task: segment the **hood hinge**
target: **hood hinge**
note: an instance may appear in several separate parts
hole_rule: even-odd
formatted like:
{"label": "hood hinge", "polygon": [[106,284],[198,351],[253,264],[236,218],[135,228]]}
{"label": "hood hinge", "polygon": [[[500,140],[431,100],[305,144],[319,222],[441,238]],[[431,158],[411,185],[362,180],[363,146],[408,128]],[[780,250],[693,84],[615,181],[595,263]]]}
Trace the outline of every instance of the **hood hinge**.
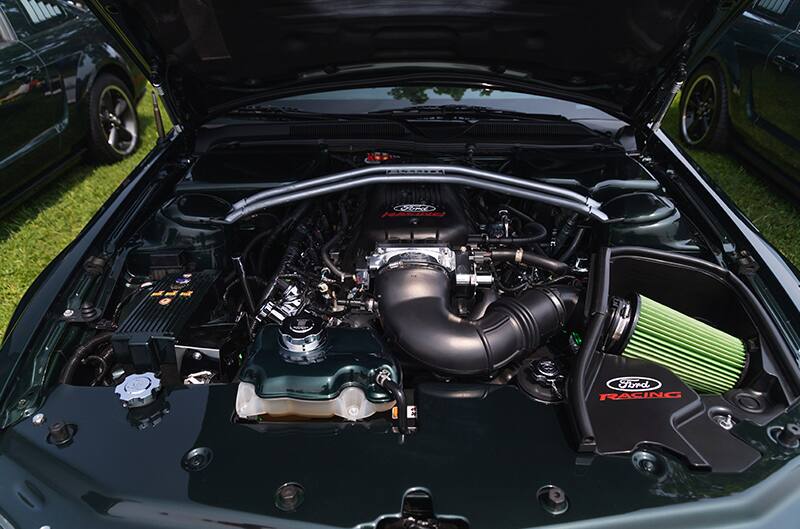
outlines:
{"label": "hood hinge", "polygon": [[747,250],[741,250],[737,252],[735,251],[726,255],[730,260],[737,275],[748,277],[754,276],[759,271],[759,264]]}

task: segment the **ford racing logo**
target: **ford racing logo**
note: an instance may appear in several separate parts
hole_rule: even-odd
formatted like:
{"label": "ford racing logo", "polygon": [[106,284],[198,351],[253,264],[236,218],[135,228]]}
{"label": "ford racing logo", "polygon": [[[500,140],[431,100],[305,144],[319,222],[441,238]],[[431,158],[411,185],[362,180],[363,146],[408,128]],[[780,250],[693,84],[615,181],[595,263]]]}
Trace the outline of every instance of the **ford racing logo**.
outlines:
{"label": "ford racing logo", "polygon": [[393,210],[397,212],[408,213],[428,213],[436,211],[437,209],[435,206],[426,204],[401,204],[393,207]]}
{"label": "ford racing logo", "polygon": [[613,390],[624,392],[628,392],[651,391],[656,390],[662,387],[662,383],[656,379],[647,377],[627,376],[619,377],[607,381],[606,386]]}

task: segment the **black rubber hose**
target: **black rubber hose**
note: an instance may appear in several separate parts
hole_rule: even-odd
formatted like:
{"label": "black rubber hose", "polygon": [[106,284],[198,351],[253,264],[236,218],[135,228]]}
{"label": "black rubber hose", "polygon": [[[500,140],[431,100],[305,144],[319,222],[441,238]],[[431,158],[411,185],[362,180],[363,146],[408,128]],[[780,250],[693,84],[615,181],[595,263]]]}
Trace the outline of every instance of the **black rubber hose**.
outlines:
{"label": "black rubber hose", "polygon": [[97,364],[97,371],[95,377],[89,385],[93,387],[102,382],[106,376],[108,370],[111,366],[111,361],[113,360],[114,352],[112,347],[109,345],[98,354],[93,354],[86,357],[81,363],[85,365],[93,363]]}
{"label": "black rubber hose", "polygon": [[527,246],[542,240],[542,237],[485,237],[481,235],[470,235],[467,240],[470,244],[504,244],[508,246]]}
{"label": "black rubber hose", "polygon": [[590,281],[585,305],[590,322],[575,360],[573,369],[567,385],[568,399],[578,438],[578,449],[582,452],[591,452],[597,444],[586,402],[588,386],[593,377],[592,369],[604,330],[608,313],[608,305],[610,281],[610,249],[603,246],[592,258]]}
{"label": "black rubber hose", "polygon": [[526,246],[538,242],[542,238],[536,237],[520,237],[498,238],[492,238],[480,236],[469,236],[467,241],[471,244],[498,244],[516,246]]}
{"label": "black rubber hose", "polygon": [[586,403],[587,381],[591,379],[591,366],[602,339],[606,326],[607,313],[594,313],[591,318],[576,358],[574,371],[568,382],[568,399],[575,423],[578,439],[578,451],[583,452],[591,452],[596,445],[596,439]]}
{"label": "black rubber hose", "polygon": [[529,223],[534,223],[539,224],[534,218],[518,209],[515,208],[509,204],[505,204],[501,206],[501,209],[505,209],[513,213],[517,216],[525,220]]}
{"label": "black rubber hose", "polygon": [[[546,238],[548,234],[547,228],[543,225],[537,222],[529,222],[524,225],[523,229],[526,233],[530,231],[534,233],[528,233],[526,237],[536,237],[540,240]],[[531,227],[534,230],[530,230]]]}
{"label": "black rubber hose", "polygon": [[279,235],[290,226],[302,218],[309,206],[308,203],[302,203],[292,214],[288,216],[277,226],[271,231],[268,238],[260,248],[257,263],[256,273],[262,273],[267,252]]}
{"label": "black rubber hose", "polygon": [[253,320],[250,326],[250,331],[251,335],[255,333],[259,325],[268,317],[267,302],[272,295],[275,289],[289,264],[294,261],[300,252],[302,242],[306,240],[307,224],[305,221],[304,223],[298,224],[288,241],[283,255],[275,270],[267,282],[258,302],[258,311]]}
{"label": "black rubber hose", "polygon": [[542,268],[557,274],[568,274],[573,270],[568,264],[553,258],[536,254],[519,249],[520,250],[494,250],[488,253],[493,262],[513,262],[524,263],[538,268]]}
{"label": "black rubber hose", "polygon": [[472,234],[468,236],[468,242],[472,244],[478,244],[482,243],[491,244],[499,244],[521,246],[529,245],[540,241],[547,237],[547,229],[542,225],[538,223],[531,223],[526,226],[534,226],[538,233],[522,237],[511,237],[493,238],[479,234]]}
{"label": "black rubber hose", "polygon": [[326,267],[337,277],[340,282],[343,282],[352,275],[345,272],[340,269],[335,265],[330,257],[329,250],[343,237],[348,226],[348,218],[344,204],[340,202],[340,224],[337,232],[332,239],[327,242],[323,247],[321,251],[322,259]]}
{"label": "black rubber hose", "polygon": [[260,233],[254,236],[248,243],[243,250],[241,254],[242,259],[246,262],[252,249],[263,239],[267,237],[271,237],[277,232],[274,230],[269,230]]}
{"label": "black rubber hose", "polygon": [[552,249],[551,255],[557,255],[562,252],[562,249],[568,240],[572,240],[573,232],[577,229],[578,219],[578,215],[573,213],[565,221],[555,237],[555,243]]}
{"label": "black rubber hose", "polygon": [[82,364],[83,360],[91,354],[97,346],[110,341],[112,334],[111,332],[106,332],[95,336],[77,348],[73,354],[67,361],[62,370],[59,377],[59,383],[64,384],[70,384],[78,367]]}
{"label": "black rubber hose", "polygon": [[568,247],[558,256],[558,260],[565,261],[571,257],[575,252],[582,241],[586,233],[585,229],[581,228],[576,234]]}
{"label": "black rubber hose", "polygon": [[397,268],[385,268],[378,275],[376,289],[382,323],[401,348],[410,355],[436,372],[451,375],[488,377],[519,355],[536,349],[546,337],[561,328],[572,312],[578,301],[578,289],[562,286],[527,290],[518,297],[504,296],[487,308],[483,317],[474,320],[461,318],[449,310],[451,281],[447,272],[435,266],[413,266]]}
{"label": "black rubber hose", "polygon": [[283,276],[286,268],[296,257],[300,250],[300,244],[305,239],[306,233],[306,225],[304,223],[297,226],[287,243],[284,254],[277,267],[268,281],[264,291],[259,300],[259,306],[262,306],[267,301],[274,291],[276,285],[281,276]]}
{"label": "black rubber hose", "polygon": [[[227,304],[229,300],[231,290],[240,283],[240,278],[235,278],[230,282],[229,282],[223,292],[222,299],[223,303]],[[262,287],[266,287],[266,281],[260,277],[254,276],[248,276],[248,281],[256,284]]]}
{"label": "black rubber hose", "polygon": [[407,405],[404,391],[400,385],[390,379],[385,379],[381,385],[386,391],[390,393],[398,410],[398,429],[401,433],[405,434],[409,433],[408,429],[407,412]]}

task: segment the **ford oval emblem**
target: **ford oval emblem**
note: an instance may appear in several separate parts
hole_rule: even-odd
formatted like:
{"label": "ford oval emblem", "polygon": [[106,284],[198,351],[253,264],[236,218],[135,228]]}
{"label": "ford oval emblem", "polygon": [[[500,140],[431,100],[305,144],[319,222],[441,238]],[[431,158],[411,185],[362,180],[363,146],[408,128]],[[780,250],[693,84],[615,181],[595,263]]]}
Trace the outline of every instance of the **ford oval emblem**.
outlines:
{"label": "ford oval emblem", "polygon": [[393,207],[394,211],[406,213],[424,213],[433,212],[437,210],[436,206],[425,204],[401,204]]}
{"label": "ford oval emblem", "polygon": [[651,391],[656,390],[662,387],[662,383],[656,379],[648,377],[630,376],[625,376],[612,379],[606,382],[607,387],[613,390],[625,392]]}

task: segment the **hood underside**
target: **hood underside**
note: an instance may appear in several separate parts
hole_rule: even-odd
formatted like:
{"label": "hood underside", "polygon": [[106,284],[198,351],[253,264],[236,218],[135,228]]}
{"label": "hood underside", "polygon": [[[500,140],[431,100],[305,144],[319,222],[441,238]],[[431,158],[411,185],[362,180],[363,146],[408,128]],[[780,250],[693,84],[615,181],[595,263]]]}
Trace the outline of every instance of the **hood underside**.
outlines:
{"label": "hood underside", "polygon": [[93,11],[117,34],[152,80],[163,85],[175,120],[197,122],[214,113],[251,99],[326,88],[334,88],[410,77],[481,83],[543,93],[590,104],[632,122],[646,123],[656,116],[693,57],[699,55],[745,2],[721,2],[717,0],[620,0],[615,2],[487,0],[314,0],[257,2],[237,0],[90,0]]}

